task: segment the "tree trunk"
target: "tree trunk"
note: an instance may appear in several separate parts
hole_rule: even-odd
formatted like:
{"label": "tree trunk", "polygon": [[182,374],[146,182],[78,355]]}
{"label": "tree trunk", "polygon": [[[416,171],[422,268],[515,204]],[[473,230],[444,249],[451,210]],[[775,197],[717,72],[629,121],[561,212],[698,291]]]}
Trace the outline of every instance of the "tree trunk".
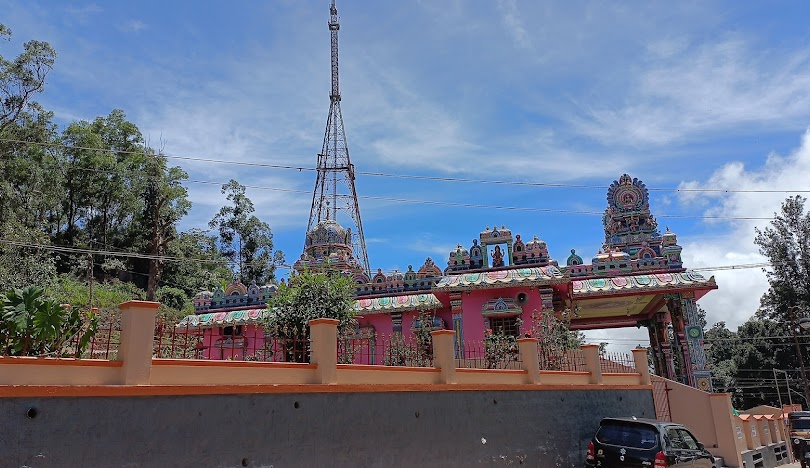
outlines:
{"label": "tree trunk", "polygon": [[162,269],[162,265],[158,259],[151,259],[149,265],[148,281],[147,285],[146,298],[147,301],[155,301],[156,297],[156,290],[158,286],[159,276]]}

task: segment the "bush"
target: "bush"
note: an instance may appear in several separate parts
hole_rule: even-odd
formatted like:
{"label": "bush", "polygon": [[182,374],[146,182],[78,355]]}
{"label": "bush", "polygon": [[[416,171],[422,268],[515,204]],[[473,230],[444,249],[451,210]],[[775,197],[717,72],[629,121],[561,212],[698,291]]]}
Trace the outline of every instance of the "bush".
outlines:
{"label": "bush", "polygon": [[83,313],[77,308],[64,308],[59,302],[44,295],[44,289],[32,286],[24,289],[16,289],[0,295],[0,302],[2,306],[2,316],[0,316],[0,341],[5,347],[4,352],[11,355],[52,356],[56,357],[71,356],[80,356],[87,348],[97,329],[98,323],[96,315],[91,312]]}

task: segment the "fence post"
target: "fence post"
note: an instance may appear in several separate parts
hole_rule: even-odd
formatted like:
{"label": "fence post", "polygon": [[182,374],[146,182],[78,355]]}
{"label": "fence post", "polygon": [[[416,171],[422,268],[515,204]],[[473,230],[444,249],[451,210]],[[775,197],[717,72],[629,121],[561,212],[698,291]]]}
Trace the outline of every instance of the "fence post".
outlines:
{"label": "fence post", "polygon": [[590,374],[590,378],[589,380],[591,384],[602,384],[603,378],[602,380],[601,362],[599,352],[599,345],[592,344],[581,345],[581,349],[585,360],[586,369]]}
{"label": "fence post", "polygon": [[122,361],[122,383],[126,385],[146,385],[150,383],[153,352],[153,345],[156,311],[161,304],[157,302],[141,301],[129,301],[118,305],[121,312],[121,328],[120,341],[117,360]]}
{"label": "fence post", "polygon": [[440,370],[440,383],[451,384],[456,382],[456,365],[454,345],[454,340],[455,332],[452,330],[435,330],[430,333],[432,338],[434,367]]}
{"label": "fence post", "polygon": [[529,383],[536,384],[540,384],[541,382],[538,352],[538,344],[539,340],[536,338],[518,338],[517,340],[519,348],[519,352],[521,360],[521,368],[528,372]]}
{"label": "fence post", "polygon": [[649,365],[647,349],[643,348],[637,348],[632,350],[636,371],[636,372],[640,374],[640,385],[651,385],[651,380],[649,370]]}
{"label": "fence post", "polygon": [[336,319],[321,318],[309,321],[311,342],[311,357],[310,362],[317,365],[316,376],[317,383],[324,384],[337,384],[337,327],[340,321]]}

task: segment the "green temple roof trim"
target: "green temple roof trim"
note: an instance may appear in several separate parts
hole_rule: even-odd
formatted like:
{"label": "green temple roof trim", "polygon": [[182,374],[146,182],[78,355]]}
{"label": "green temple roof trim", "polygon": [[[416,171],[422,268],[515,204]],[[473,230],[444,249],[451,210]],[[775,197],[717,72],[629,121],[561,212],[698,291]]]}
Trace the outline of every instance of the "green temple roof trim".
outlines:
{"label": "green temple roof trim", "polygon": [[560,283],[568,281],[568,277],[563,274],[558,267],[550,265],[545,267],[536,267],[509,269],[481,272],[455,274],[445,276],[434,286],[435,290],[447,291],[521,286],[538,285],[547,285]]}
{"label": "green temple roof trim", "polygon": [[265,307],[264,309],[257,309],[243,310],[224,312],[215,312],[196,315],[189,315],[183,318],[176,326],[176,328],[203,329],[227,326],[257,324],[267,317],[269,312]]}
{"label": "green temple roof trim", "polygon": [[355,310],[359,313],[368,314],[381,313],[385,313],[393,311],[426,310],[441,309],[443,305],[434,294],[427,293],[425,294],[419,294],[372,298],[362,298],[355,301]]}
{"label": "green temple roof trim", "polygon": [[698,290],[718,289],[714,277],[706,278],[693,270],[681,273],[662,273],[642,275],[623,276],[577,280],[572,281],[573,295],[577,297],[615,294],[623,292],[633,292],[642,293],[646,291],[652,292],[656,291],[679,290],[687,289]]}

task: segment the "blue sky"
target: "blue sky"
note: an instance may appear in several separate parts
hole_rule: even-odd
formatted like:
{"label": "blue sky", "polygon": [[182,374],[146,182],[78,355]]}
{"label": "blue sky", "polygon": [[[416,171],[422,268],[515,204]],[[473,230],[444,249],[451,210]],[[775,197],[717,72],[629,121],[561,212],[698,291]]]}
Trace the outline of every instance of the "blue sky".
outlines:
{"label": "blue sky", "polygon": [[[810,120],[810,4],[781,1],[779,10],[764,2],[660,2],[656,3],[402,0],[397,2],[339,0],[342,108],[352,160],[359,171],[605,186],[625,172],[644,180],[650,188],[810,189],[810,143],[805,136]],[[215,2],[209,1],[76,2],[0,0],[3,22],[14,31],[14,42],[2,45],[3,55],[11,55],[28,39],[48,40],[60,55],[39,102],[54,112],[61,125],[123,109],[150,141],[169,155],[314,166],[321,147],[329,100],[328,1]],[[456,242],[468,246],[484,227],[502,223],[526,238],[536,235],[547,241],[553,257],[563,262],[572,248],[585,258],[593,257],[604,239],[599,216],[418,205],[360,199],[372,267],[387,270],[420,265],[428,255],[442,266]],[[787,194],[721,193],[683,194],[672,191],[653,191],[652,212],[679,235],[687,266],[706,267],[762,261],[753,243],[754,227],[767,222],[666,219],[664,215],[770,216]],[[360,177],[356,186],[360,195],[463,203],[602,212],[606,189],[539,188]],[[307,194],[249,189],[260,217],[273,227],[276,244],[292,262],[301,252],[311,198]],[[718,271],[720,289],[702,300],[711,321],[725,320],[734,326],[752,315],[766,286],[760,270]],[[246,185],[312,191],[314,173],[174,160],[196,180],[224,182],[233,177]],[[188,183],[193,209],[181,227],[204,227],[224,201],[216,185]]]}

